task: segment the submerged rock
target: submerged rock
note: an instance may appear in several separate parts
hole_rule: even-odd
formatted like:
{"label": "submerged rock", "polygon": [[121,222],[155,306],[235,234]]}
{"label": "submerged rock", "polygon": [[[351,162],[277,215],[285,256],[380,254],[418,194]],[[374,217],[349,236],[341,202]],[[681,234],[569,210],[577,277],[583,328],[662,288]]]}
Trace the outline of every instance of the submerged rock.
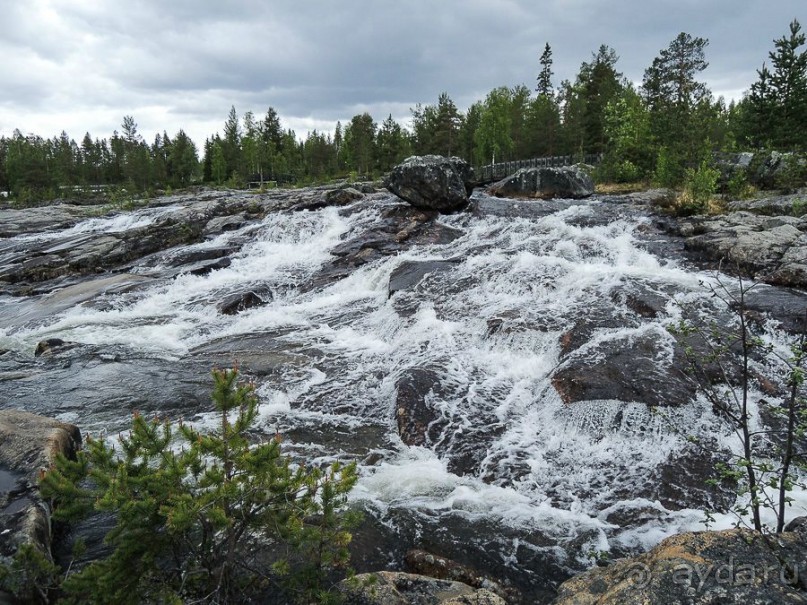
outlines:
{"label": "submerged rock", "polygon": [[389,178],[388,187],[390,191],[419,209],[447,212],[458,210],[467,204],[472,186],[472,170],[467,162],[459,158],[433,155],[410,157],[393,169]]}
{"label": "submerged rock", "polygon": [[591,196],[594,192],[594,183],[588,172],[578,165],[566,167],[556,168],[545,167],[537,168],[524,168],[490,186],[488,190],[488,194],[500,197],[522,197],[546,199],[559,198],[570,198],[575,199]]}

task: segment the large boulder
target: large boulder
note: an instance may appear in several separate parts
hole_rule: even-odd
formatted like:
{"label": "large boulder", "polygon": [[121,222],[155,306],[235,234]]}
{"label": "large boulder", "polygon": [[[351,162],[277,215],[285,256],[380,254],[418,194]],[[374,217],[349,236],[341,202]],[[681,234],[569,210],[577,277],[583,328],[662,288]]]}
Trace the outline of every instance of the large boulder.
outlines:
{"label": "large boulder", "polygon": [[555,198],[577,199],[587,197],[594,193],[594,183],[588,172],[580,165],[558,168],[545,167],[535,168],[524,168],[490,186],[489,193],[494,196],[501,197],[530,198],[550,199]]}
{"label": "large boulder", "polygon": [[392,170],[387,184],[390,191],[419,209],[447,212],[458,210],[467,204],[472,187],[473,172],[469,164],[460,158],[431,155],[425,156],[411,156]]}
{"label": "large boulder", "polygon": [[732,604],[807,603],[804,579],[804,562],[807,558],[807,542],[799,531],[787,531],[773,539],[746,529],[734,529],[725,531],[685,533],[670,537],[647,553],[633,558],[621,559],[604,568],[594,568],[563,583],[560,587],[554,605],[637,605],[651,603]]}

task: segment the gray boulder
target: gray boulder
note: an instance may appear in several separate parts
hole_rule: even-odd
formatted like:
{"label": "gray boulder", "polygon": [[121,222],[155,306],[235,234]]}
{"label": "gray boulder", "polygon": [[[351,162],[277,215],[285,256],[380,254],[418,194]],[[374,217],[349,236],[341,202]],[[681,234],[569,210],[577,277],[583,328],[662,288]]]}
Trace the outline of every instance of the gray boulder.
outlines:
{"label": "gray boulder", "polygon": [[489,194],[499,197],[532,198],[548,199],[557,198],[568,198],[575,199],[587,197],[594,193],[594,183],[588,172],[579,165],[565,167],[555,168],[546,167],[534,168],[524,168],[494,184],[489,187]]}
{"label": "gray boulder", "polygon": [[467,204],[472,187],[473,170],[464,160],[454,157],[449,158],[435,155],[411,156],[392,170],[388,180],[388,187],[390,191],[419,209],[447,212],[458,210]]}

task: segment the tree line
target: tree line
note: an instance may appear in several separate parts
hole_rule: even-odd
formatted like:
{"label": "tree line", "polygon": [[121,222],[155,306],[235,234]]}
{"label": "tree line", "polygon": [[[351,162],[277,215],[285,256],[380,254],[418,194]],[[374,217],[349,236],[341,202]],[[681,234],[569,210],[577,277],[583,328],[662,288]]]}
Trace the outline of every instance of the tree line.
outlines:
{"label": "tree line", "polygon": [[261,118],[248,111],[241,118],[232,107],[221,132],[207,138],[200,151],[182,130],[172,137],[165,132],[149,144],[139,134],[133,117],[124,116],[121,133],[116,132],[108,139],[93,139],[88,132],[79,146],[64,133],[50,140],[16,131],[10,138],[0,137],[0,188],[19,198],[32,195],[57,197],[66,188],[93,186],[123,186],[143,191],[200,182],[241,187],[248,183],[313,183],[335,178],[381,175],[410,154],[457,155],[476,165],[551,155],[603,154],[602,176],[620,181],[652,178],[668,187],[680,184],[687,170],[698,166],[716,150],[731,151],[761,148],[804,151],[807,146],[807,55],[804,32],[794,19],[757,72],[757,79],[738,103],[715,97],[699,76],[708,66],[706,51],[708,40],[682,32],[647,66],[640,86],[633,85],[619,70],[616,50],[604,44],[581,65],[575,79],[554,84],[552,49],[547,42],[539,59],[535,88],[523,85],[497,87],[462,113],[446,92],[434,103],[411,108],[411,125],[404,127],[389,116],[379,124],[368,112],[356,115],[346,124],[337,121],[333,134],[313,130],[301,141],[293,130],[285,128],[273,107]]}

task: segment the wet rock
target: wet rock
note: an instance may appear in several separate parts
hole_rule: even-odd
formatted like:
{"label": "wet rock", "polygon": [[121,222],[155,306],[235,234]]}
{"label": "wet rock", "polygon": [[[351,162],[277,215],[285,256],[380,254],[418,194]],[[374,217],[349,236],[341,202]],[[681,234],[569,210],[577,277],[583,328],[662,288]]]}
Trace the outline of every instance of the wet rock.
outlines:
{"label": "wet rock", "polygon": [[[730,452],[723,451],[717,443],[703,443],[696,445],[688,445],[682,450],[675,453],[655,471],[651,484],[647,486],[647,498],[658,501],[668,510],[681,510],[691,508],[726,512],[736,499],[736,484],[729,480],[722,478],[717,470],[722,463],[731,458]],[[711,484],[712,479],[719,482],[715,485]]]}
{"label": "wet rock", "polygon": [[186,247],[171,251],[171,253],[159,256],[170,266],[174,267],[193,266],[208,261],[215,261],[228,256],[234,251],[231,247]]}
{"label": "wet rock", "polygon": [[7,208],[0,210],[0,238],[8,238],[24,234],[45,231],[49,231],[71,227],[84,218],[91,216],[92,211],[75,205],[67,204],[55,204],[47,206],[32,208],[17,209]]}
{"label": "wet rock", "polygon": [[252,290],[244,292],[236,292],[224,297],[216,306],[218,311],[223,314],[230,315],[235,315],[245,310],[264,305],[272,299],[271,292],[261,292],[260,294]]}
{"label": "wet rock", "polygon": [[379,220],[365,231],[342,243],[330,251],[337,258],[326,265],[306,283],[301,285],[300,289],[305,292],[334,282],[350,274],[355,268],[385,257],[422,245],[447,244],[462,236],[464,232],[443,224],[436,220],[439,215],[435,212],[425,212],[403,203],[384,208],[380,213]]}
{"label": "wet rock", "polygon": [[213,367],[232,367],[236,362],[244,375],[260,377],[277,374],[284,368],[293,367],[309,367],[312,363],[312,359],[322,356],[322,352],[290,341],[284,337],[291,331],[278,330],[273,332],[257,332],[220,338],[194,348],[189,353],[187,363],[194,367],[200,366],[206,368],[207,380],[209,384],[209,369]]}
{"label": "wet rock", "polygon": [[485,589],[474,589],[466,584],[400,572],[381,571],[374,574],[360,574],[350,580],[343,581],[339,586],[339,590],[345,596],[345,605],[505,605],[505,601],[493,593]]}
{"label": "wet rock", "polygon": [[[240,216],[253,206],[285,204],[285,198],[275,201],[247,195],[236,195],[226,192],[207,192],[196,197],[170,198],[167,205],[164,212],[147,225],[135,222],[131,227],[102,233],[93,231],[66,234],[62,237],[13,240],[0,247],[0,284],[37,283],[69,275],[85,275],[109,270],[126,268],[126,263],[178,245],[198,242],[202,239],[211,220],[220,217]],[[50,208],[43,208],[44,213]]]}
{"label": "wet rock", "polygon": [[588,347],[567,357],[552,377],[552,384],[566,404],[591,400],[616,400],[628,402],[641,402],[651,406],[675,406],[687,404],[695,396],[696,390],[694,383],[685,374],[686,360],[678,351],[671,364],[661,343],[672,337],[665,333],[649,333],[604,339],[592,347]]}
{"label": "wet rock", "polygon": [[391,273],[389,281],[388,292],[390,298],[397,292],[410,289],[416,286],[426,275],[441,272],[447,271],[454,267],[457,261],[404,261]]}
{"label": "wet rock", "polygon": [[[493,580],[484,576],[475,569],[452,560],[420,549],[412,549],[407,552],[404,559],[406,568],[408,572],[440,579],[461,582],[475,588],[485,588],[503,598],[507,598],[509,592]],[[516,596],[511,589],[510,596]]]}
{"label": "wet rock", "polygon": [[492,185],[488,189],[489,194],[497,197],[536,198],[544,199],[561,198],[584,198],[592,195],[594,191],[594,183],[588,172],[579,166],[570,166],[559,168],[542,167],[538,168],[524,168]]}
{"label": "wet rock", "polygon": [[431,398],[440,391],[439,376],[435,371],[416,367],[405,372],[396,384],[397,391],[396,400],[396,420],[399,434],[404,444],[412,446],[422,446],[426,444],[432,431],[436,434],[444,423],[439,423],[440,415],[431,404]]}
{"label": "wet rock", "polygon": [[363,193],[351,187],[347,187],[347,188],[328,191],[325,195],[325,201],[327,205],[335,205],[337,206],[346,205],[364,197]]}
{"label": "wet rock", "polygon": [[224,232],[237,230],[243,227],[248,222],[247,213],[239,213],[234,215],[218,217],[214,218],[207,222],[203,230],[204,234],[209,236],[213,235],[217,235]]}
{"label": "wet rock", "polygon": [[[83,427],[101,431],[117,431],[128,427],[130,414],[136,411],[147,413],[159,412],[169,418],[180,418],[189,413],[211,410],[210,393],[212,382],[209,372],[215,364],[202,359],[186,360],[166,359],[120,345],[75,344],[71,347],[59,348],[37,358],[10,360],[5,378],[0,381],[0,408],[15,406],[37,413],[80,419]],[[88,409],[92,410],[91,419],[85,417]],[[227,366],[231,368],[233,361],[231,357]]]}
{"label": "wet rock", "polygon": [[39,342],[34,353],[35,358],[44,355],[49,355],[59,350],[64,350],[79,346],[79,343],[73,342],[68,342],[58,338],[51,338]]}
{"label": "wet rock", "polygon": [[747,292],[745,299],[746,308],[751,312],[756,314],[756,319],[761,322],[767,318],[771,318],[778,322],[785,331],[796,334],[807,328],[807,293],[779,287],[760,285]]}
{"label": "wet rock", "polygon": [[643,605],[649,603],[675,603],[743,605],[750,604],[807,603],[804,579],[807,544],[799,532],[786,532],[772,540],[745,528],[721,531],[686,533],[667,538],[649,552],[636,557],[619,560],[604,568],[594,568],[561,584],[554,605]]}
{"label": "wet rock", "polygon": [[[430,511],[420,514],[416,508],[404,507],[390,507],[381,517],[374,509],[366,509],[362,525],[353,532],[354,538],[350,546],[352,563],[358,572],[371,572],[380,569],[400,569],[408,551],[414,549],[430,553],[439,552],[441,557],[469,570],[484,570],[487,578],[495,578],[497,585],[508,595],[506,602],[513,605],[532,605],[549,602],[555,595],[557,585],[569,577],[572,572],[553,557],[552,550],[554,543],[539,527],[517,529],[501,521],[459,511]],[[584,567],[569,560],[574,571],[583,571]],[[507,550],[508,557],[500,557],[501,549]]]}
{"label": "wet rock", "polygon": [[393,168],[389,178],[388,187],[390,191],[419,209],[447,212],[455,211],[467,205],[472,184],[472,170],[465,160],[433,155],[409,157],[402,163]]}
{"label": "wet rock", "polygon": [[223,258],[199,261],[198,262],[183,266],[181,272],[199,276],[206,275],[215,270],[223,269],[229,267],[233,261],[228,257],[223,257]]}
{"label": "wet rock", "polygon": [[[0,410],[0,563],[13,556],[22,544],[32,544],[47,560],[52,560],[51,549],[52,533],[50,520],[51,514],[50,504],[42,499],[36,486],[39,474],[51,466],[59,454],[73,458],[81,443],[81,432],[75,426],[20,410]],[[27,595],[34,603],[33,595]],[[0,592],[0,601],[4,596]]]}
{"label": "wet rock", "polygon": [[293,211],[314,210],[331,206],[345,206],[364,197],[364,193],[352,187],[344,187],[344,188],[328,190],[324,194],[299,202],[292,207]]}

